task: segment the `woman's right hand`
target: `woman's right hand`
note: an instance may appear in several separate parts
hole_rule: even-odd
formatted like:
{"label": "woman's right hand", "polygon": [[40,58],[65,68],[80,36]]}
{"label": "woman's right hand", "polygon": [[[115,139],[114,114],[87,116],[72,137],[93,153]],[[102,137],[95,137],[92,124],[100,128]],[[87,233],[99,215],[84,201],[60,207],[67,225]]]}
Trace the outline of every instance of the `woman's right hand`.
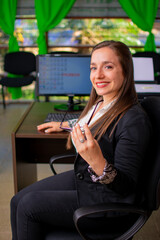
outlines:
{"label": "woman's right hand", "polygon": [[40,131],[44,131],[46,133],[59,132],[63,131],[60,127],[60,122],[47,122],[49,123],[44,123],[40,125],[37,126],[37,130]]}

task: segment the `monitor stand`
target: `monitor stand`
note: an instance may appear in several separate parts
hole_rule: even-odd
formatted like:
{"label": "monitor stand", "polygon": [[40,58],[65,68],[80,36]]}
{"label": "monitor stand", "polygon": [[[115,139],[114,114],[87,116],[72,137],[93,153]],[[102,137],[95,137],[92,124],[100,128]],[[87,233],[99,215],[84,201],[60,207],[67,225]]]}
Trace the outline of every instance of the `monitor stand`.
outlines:
{"label": "monitor stand", "polygon": [[84,108],[84,106],[82,106],[78,105],[82,102],[74,103],[73,96],[68,96],[68,101],[65,105],[64,103],[62,104],[58,104],[54,105],[54,110],[59,111],[67,111],[71,112],[78,111],[82,111]]}

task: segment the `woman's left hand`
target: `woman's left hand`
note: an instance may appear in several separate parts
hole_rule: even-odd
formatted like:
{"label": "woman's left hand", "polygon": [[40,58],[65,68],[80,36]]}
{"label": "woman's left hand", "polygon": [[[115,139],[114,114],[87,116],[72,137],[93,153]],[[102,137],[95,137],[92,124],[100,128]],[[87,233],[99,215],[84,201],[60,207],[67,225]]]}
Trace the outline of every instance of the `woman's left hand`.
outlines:
{"label": "woman's left hand", "polygon": [[87,162],[98,175],[100,175],[104,172],[103,171],[106,161],[103,156],[102,152],[98,143],[93,137],[91,132],[86,123],[83,128],[84,128],[85,134],[81,131],[79,124],[75,124],[77,125],[73,128],[72,134],[72,138],[78,153],[80,154],[83,159]]}

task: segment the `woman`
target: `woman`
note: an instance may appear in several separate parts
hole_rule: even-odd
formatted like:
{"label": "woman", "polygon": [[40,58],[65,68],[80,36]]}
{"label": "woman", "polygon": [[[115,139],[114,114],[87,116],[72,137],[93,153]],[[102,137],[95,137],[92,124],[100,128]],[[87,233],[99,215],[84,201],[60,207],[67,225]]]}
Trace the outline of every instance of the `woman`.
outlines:
{"label": "woman", "polygon": [[135,90],[133,76],[133,66],[131,53],[126,45],[120,42],[110,41],[104,41],[94,47],[91,56],[91,67],[90,78],[93,85],[89,101],[80,118],[75,125],[75,120],[66,122],[60,127],[60,123],[51,122],[37,126],[38,130],[44,130],[48,132],[71,130],[71,136],[68,140],[68,148],[73,143],[76,149],[77,153],[73,171],[68,171],[40,181],[22,190],[11,199],[11,220],[13,240],[24,239],[43,239],[44,225],[53,225],[52,229],[59,227],[63,228],[64,226],[69,228],[74,227],[73,220],[73,212],[81,206],[86,206],[98,203],[113,202],[132,203],[135,201],[140,171],[145,161],[146,148],[148,147],[151,131],[150,123],[146,114],[141,108],[137,101],[137,96]]}

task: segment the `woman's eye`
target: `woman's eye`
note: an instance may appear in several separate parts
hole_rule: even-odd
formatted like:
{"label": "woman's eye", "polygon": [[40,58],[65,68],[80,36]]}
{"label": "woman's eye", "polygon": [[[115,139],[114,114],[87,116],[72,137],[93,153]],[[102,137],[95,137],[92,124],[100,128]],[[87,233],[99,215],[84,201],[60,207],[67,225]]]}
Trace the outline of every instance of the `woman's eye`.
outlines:
{"label": "woman's eye", "polygon": [[111,69],[113,67],[110,65],[105,66],[106,69]]}
{"label": "woman's eye", "polygon": [[96,67],[92,67],[91,66],[90,71],[95,70],[96,70]]}

